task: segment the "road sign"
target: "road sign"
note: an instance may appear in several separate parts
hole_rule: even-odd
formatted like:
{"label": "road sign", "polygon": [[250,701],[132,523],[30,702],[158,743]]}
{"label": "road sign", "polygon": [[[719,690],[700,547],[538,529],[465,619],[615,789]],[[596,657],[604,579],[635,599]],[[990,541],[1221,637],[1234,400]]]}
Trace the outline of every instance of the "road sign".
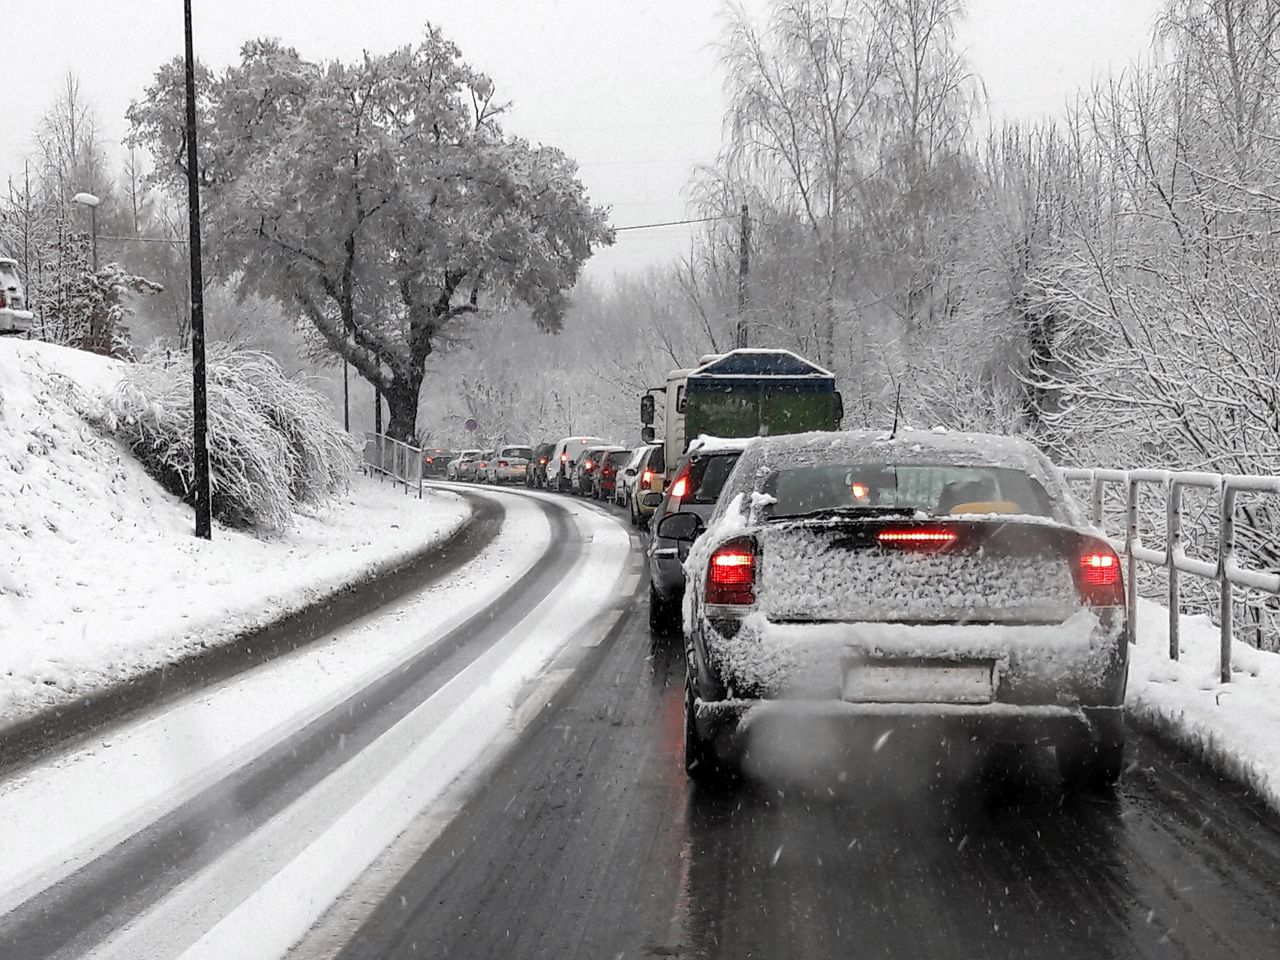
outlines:
{"label": "road sign", "polygon": [[474,418],[470,418],[464,423],[465,429],[469,432],[475,432],[478,428],[478,422]]}

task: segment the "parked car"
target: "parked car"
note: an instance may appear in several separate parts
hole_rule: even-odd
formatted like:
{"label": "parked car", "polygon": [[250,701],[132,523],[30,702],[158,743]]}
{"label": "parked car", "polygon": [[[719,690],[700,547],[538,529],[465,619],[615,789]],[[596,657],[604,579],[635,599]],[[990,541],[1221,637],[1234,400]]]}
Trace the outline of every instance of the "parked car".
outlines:
{"label": "parked car", "polygon": [[617,475],[631,455],[631,451],[624,447],[601,448],[597,453],[597,465],[592,473],[589,494],[597,500],[612,500],[616,489]]}
{"label": "parked car", "polygon": [[454,458],[453,452],[442,448],[426,448],[423,453],[423,468],[424,476],[446,476],[448,463]]}
{"label": "parked car", "polygon": [[638,474],[635,484],[635,495],[631,496],[629,506],[630,520],[633,525],[648,530],[656,506],[644,502],[644,494],[654,492],[662,494],[665,483],[665,444],[659,443],[650,447],[638,465]]}
{"label": "parked car", "polygon": [[467,479],[464,475],[464,467],[468,470],[473,470],[474,461],[481,455],[483,451],[474,449],[462,451],[452,460],[446,464],[446,478],[450,480],[460,480]]}
{"label": "parked car", "polygon": [[486,466],[484,479],[491,484],[502,484],[523,483],[533,448],[526,446],[506,446],[498,449],[494,457]]}
{"label": "parked car", "polygon": [[6,258],[0,258],[0,335],[25,333],[31,329],[33,314],[27,310],[23,288],[19,274],[17,261]]}
{"label": "parked car", "polygon": [[1120,558],[1099,532],[1086,524],[1082,510],[1049,460],[1025,440],[976,434],[860,431],[757,438],[748,443],[708,522],[689,510],[678,510],[657,523],[660,538],[689,546],[685,763],[692,778],[709,778],[732,770],[740,748],[735,732],[743,715],[758,709],[780,722],[797,709],[860,720],[910,715],[914,724],[933,722],[975,741],[1018,741],[1052,745],[1066,786],[1109,785],[1121,774],[1124,745],[1122,714],[1128,667],[1127,616]]}
{"label": "parked car", "polygon": [[630,504],[631,494],[636,485],[639,474],[639,464],[648,452],[648,445],[634,448],[629,452],[629,456],[618,472],[613,499],[614,504],[630,510]]}
{"label": "parked car", "polygon": [[[651,502],[656,498],[661,501],[654,516],[660,519],[678,512],[691,513],[705,522],[710,518],[724,484],[748,440],[700,437],[692,442],[677,468],[670,486],[662,494],[650,493],[646,496]],[[687,554],[687,544],[662,535],[655,529],[647,551],[650,580],[650,630],[659,635],[678,632],[681,620],[681,607],[685,583],[683,563]]]}
{"label": "parked car", "polygon": [[545,488],[547,484],[547,468],[556,446],[554,443],[542,443],[534,447],[525,479],[526,486],[537,488]]}
{"label": "parked car", "polygon": [[570,489],[572,478],[572,472],[583,453],[589,446],[602,445],[607,441],[593,437],[566,437],[557,443],[553,451],[548,465],[547,488],[559,492]]}

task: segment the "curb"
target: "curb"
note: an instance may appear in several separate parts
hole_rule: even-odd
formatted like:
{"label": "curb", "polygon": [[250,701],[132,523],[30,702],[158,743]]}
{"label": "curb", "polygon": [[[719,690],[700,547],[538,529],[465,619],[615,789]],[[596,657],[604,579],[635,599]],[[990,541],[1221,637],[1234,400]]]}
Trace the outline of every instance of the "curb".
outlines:
{"label": "curb", "polygon": [[471,505],[471,515],[446,537],[412,554],[384,563],[296,610],[267,621],[215,645],[88,692],[82,697],[58,704],[0,726],[0,775],[6,776],[56,750],[66,748],[145,709],[167,704],[192,691],[219,682],[334,634],[336,630],[413,591],[419,590],[443,578],[474,558],[497,535],[506,512],[498,501],[460,494]]}

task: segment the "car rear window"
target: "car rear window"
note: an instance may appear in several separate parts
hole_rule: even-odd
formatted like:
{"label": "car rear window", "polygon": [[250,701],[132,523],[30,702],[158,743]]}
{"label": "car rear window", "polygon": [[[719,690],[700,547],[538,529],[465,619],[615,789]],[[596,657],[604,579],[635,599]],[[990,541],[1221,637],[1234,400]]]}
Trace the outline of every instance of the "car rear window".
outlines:
{"label": "car rear window", "polygon": [[933,515],[999,513],[1044,516],[1052,516],[1051,500],[1038,482],[1017,469],[990,467],[912,464],[837,464],[825,463],[779,469],[766,479],[763,491],[774,498],[768,514],[775,518],[843,508],[899,508],[917,510]]}
{"label": "car rear window", "polygon": [[630,460],[632,451],[622,450],[612,452],[608,454],[607,461],[610,465],[617,466],[621,466]]}
{"label": "car rear window", "polygon": [[510,458],[518,458],[529,459],[532,454],[532,448],[528,447],[509,447],[503,449],[502,456]]}
{"label": "car rear window", "polygon": [[706,504],[715,504],[723,487],[739,456],[738,452],[720,454],[702,455],[691,458],[688,467],[688,476],[689,491],[682,499],[681,503]]}
{"label": "car rear window", "polygon": [[17,285],[19,281],[18,273],[12,263],[4,262],[0,262],[0,280],[5,287],[11,284]]}

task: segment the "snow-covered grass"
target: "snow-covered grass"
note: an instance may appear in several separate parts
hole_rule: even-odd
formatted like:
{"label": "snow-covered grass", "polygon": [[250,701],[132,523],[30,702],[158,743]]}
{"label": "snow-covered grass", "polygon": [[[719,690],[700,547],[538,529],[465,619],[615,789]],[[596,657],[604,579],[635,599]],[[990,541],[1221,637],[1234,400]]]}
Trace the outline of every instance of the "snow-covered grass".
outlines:
{"label": "snow-covered grass", "polygon": [[212,543],[194,539],[191,508],[162,489],[122,445],[98,432],[81,414],[115,389],[128,365],[71,349],[32,342],[0,340],[0,725],[231,639],[246,630],[308,605],[319,597],[406,558],[457,529],[469,513],[463,500],[440,492],[419,500],[362,477],[328,505],[303,507],[290,530],[269,540],[217,526]]}
{"label": "snow-covered grass", "polygon": [[1128,713],[1140,725],[1178,743],[1226,775],[1248,786],[1273,808],[1280,812],[1280,655],[1263,652],[1237,640],[1234,644],[1232,682],[1220,683],[1218,662],[1219,630],[1205,616],[1182,616],[1179,637],[1180,659],[1176,662],[1168,659],[1168,613],[1165,607],[1140,599],[1137,615],[1138,643],[1133,647],[1127,702]]}

